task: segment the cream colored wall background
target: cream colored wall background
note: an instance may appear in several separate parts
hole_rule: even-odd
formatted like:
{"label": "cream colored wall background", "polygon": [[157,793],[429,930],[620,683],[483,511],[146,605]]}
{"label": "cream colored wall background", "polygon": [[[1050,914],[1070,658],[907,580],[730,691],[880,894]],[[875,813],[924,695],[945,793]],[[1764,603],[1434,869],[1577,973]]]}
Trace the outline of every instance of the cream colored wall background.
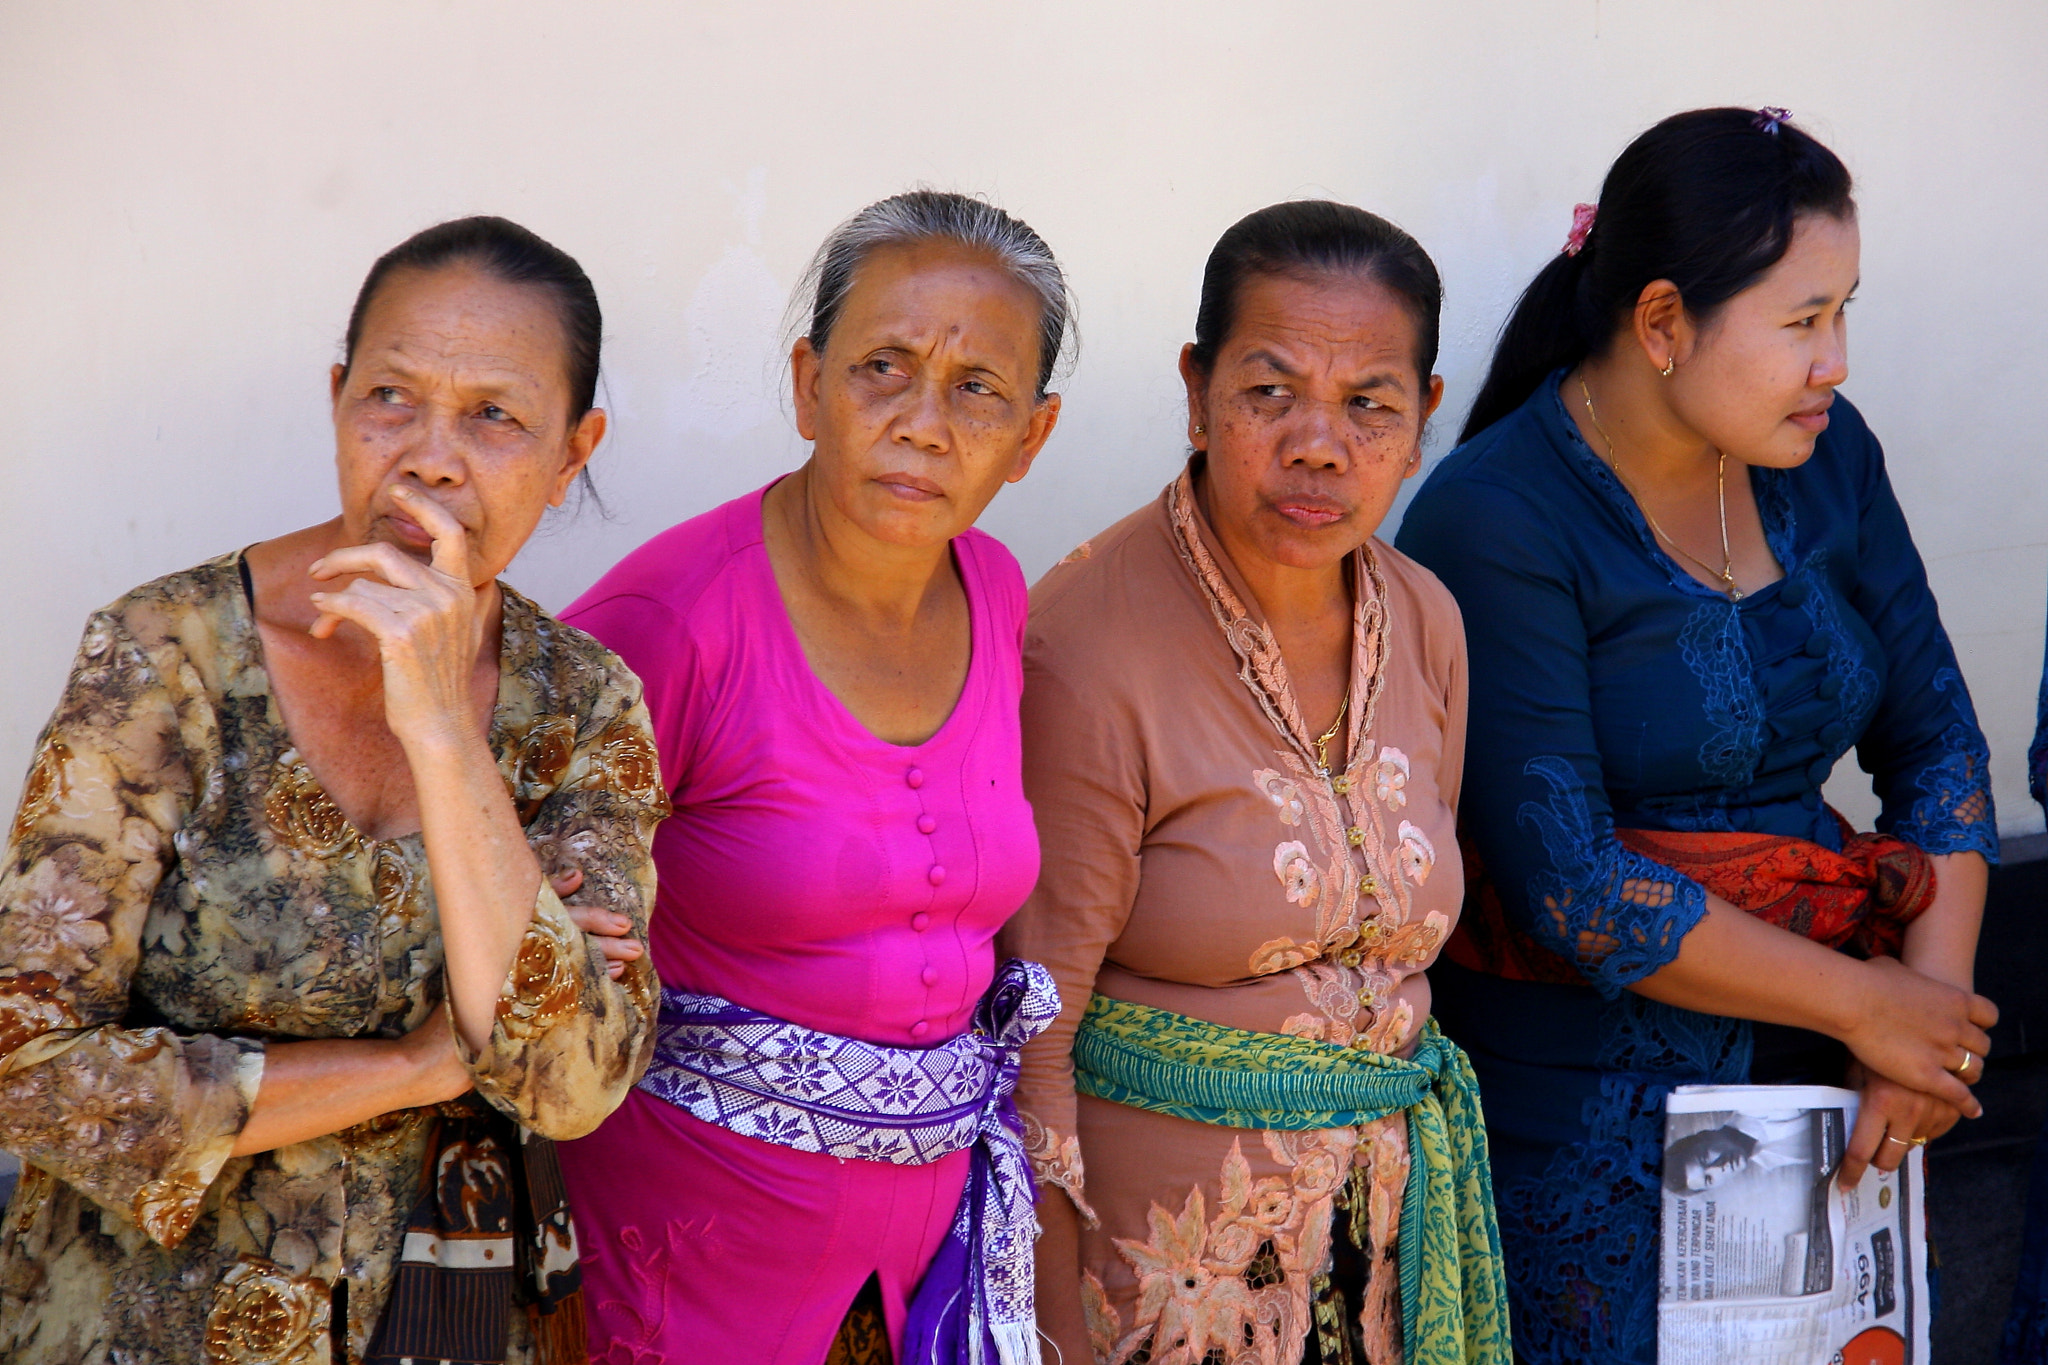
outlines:
{"label": "cream colored wall background", "polygon": [[1866,251],[1848,391],[1878,430],[1994,747],[2001,817],[2009,834],[2042,827],[2023,787],[2048,571],[2048,496],[2037,392],[2047,372],[2048,8],[2032,3],[1599,0],[1364,0],[841,4],[392,0],[110,3],[0,0],[0,618],[0,782],[8,805],[88,611],[140,581],[333,513],[325,384],[355,285],[377,253],[434,220],[488,210],[521,220],[583,260],[609,314],[604,399],[616,422],[596,473],[614,518],[566,517],[529,548],[510,578],[558,607],[649,534],[761,483],[802,456],[779,399],[779,319],[788,288],[826,229],[860,204],[919,182],[985,193],[1034,224],[1064,257],[1079,295],[1084,344],[1061,426],[1031,479],[1000,496],[985,521],[1035,575],[1074,543],[1157,491],[1180,459],[1175,351],[1189,333],[1205,249],[1240,214],[1282,197],[1333,195],[1394,217],[1431,248],[1448,281],[1446,437],[1474,393],[1495,328],[1622,144],[1660,115],[1705,103],[1784,104],[1859,176]]}

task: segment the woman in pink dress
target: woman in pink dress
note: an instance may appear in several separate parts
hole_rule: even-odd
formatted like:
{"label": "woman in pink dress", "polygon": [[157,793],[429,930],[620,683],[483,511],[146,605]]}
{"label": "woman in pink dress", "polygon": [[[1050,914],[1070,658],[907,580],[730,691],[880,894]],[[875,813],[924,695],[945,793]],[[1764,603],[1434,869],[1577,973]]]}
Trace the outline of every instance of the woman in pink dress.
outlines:
{"label": "woman in pink dress", "polygon": [[[1029,1182],[1013,1132],[1014,1045],[1043,1022],[1051,985],[1017,963],[998,974],[992,938],[1031,890],[1039,866],[1035,827],[1020,785],[1019,705],[1026,584],[1007,550],[971,526],[1004,483],[1021,480],[1054,427],[1060,399],[1045,389],[1067,338],[1068,297],[1059,267],[1035,232],[996,208],[958,195],[917,192],[872,204],[833,233],[812,265],[810,326],[790,357],[796,420],[813,453],[799,471],[649,540],[563,615],[620,654],[642,679],[674,811],[653,847],[659,879],[653,957],[664,986],[662,1038],[648,1078],[600,1130],[561,1152],[585,1252],[596,1360],[819,1364],[847,1324],[872,1358],[943,1360],[969,1331],[992,1359],[1032,1361]],[[943,1324],[912,1301],[955,1309]]]}

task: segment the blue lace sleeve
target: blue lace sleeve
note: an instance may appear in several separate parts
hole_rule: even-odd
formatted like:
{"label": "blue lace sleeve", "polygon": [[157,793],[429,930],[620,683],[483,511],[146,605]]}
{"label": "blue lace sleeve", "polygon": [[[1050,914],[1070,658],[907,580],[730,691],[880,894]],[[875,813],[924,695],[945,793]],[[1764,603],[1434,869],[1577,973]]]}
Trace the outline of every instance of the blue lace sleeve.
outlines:
{"label": "blue lace sleeve", "polygon": [[1974,851],[1994,863],[1998,860],[1997,830],[1989,777],[1989,750],[1911,535],[1885,472],[1881,448],[1856,418],[1856,445],[1843,441],[1843,452],[1864,459],[1859,516],[1859,559],[1849,591],[1850,600],[1878,637],[1889,668],[1885,688],[1857,750],[1883,805],[1877,827],[1935,854]]}
{"label": "blue lace sleeve", "polygon": [[1705,913],[1705,893],[1697,883],[1622,846],[1616,838],[1594,723],[1587,631],[1578,603],[1572,527],[1556,525],[1547,509],[1519,492],[1479,478],[1432,479],[1407,511],[1397,545],[1438,574],[1458,600],[1466,625],[1471,683],[1461,825],[1491,877],[1507,916],[1542,943],[1574,963],[1609,997],[1672,961],[1684,936]]}
{"label": "blue lace sleeve", "polygon": [[1556,755],[1532,758],[1525,771],[1549,786],[1547,800],[1525,802],[1518,811],[1518,823],[1537,831],[1550,865],[1532,876],[1528,892],[1531,932],[1551,949],[1570,959],[1609,998],[1670,962],[1678,953],[1680,941],[1706,912],[1705,890],[1695,881],[1620,844],[1604,816],[1596,826],[1584,786],[1570,763]]}

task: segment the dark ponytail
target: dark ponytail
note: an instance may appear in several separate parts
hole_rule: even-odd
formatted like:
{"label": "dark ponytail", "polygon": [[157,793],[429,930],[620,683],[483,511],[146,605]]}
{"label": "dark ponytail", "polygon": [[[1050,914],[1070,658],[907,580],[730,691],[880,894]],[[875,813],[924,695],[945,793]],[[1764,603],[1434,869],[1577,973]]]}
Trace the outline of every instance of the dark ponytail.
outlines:
{"label": "dark ponytail", "polygon": [[1795,222],[1804,213],[1846,218],[1854,213],[1851,174],[1828,148],[1781,117],[1784,111],[1717,108],[1678,113],[1644,132],[1621,153],[1603,182],[1596,219],[1577,254],[1561,254],[1544,266],[1522,295],[1501,333],[1487,377],[1459,437],[1465,442],[1522,405],[1550,373],[1605,353],[1648,284],[1666,278],[1676,286],[1688,314],[1700,323],[1779,262],[1790,244]]}

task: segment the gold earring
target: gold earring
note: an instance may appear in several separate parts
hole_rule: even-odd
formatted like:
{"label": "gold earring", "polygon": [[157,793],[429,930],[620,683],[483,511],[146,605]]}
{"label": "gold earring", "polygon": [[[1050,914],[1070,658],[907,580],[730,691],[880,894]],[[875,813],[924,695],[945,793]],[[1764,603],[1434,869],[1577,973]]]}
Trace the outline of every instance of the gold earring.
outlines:
{"label": "gold earring", "polygon": [[1194,434],[1198,435],[1205,434],[1206,428],[1204,425],[1198,424],[1193,427]]}
{"label": "gold earring", "polygon": [[1667,362],[1660,372],[1662,377],[1667,378],[1672,377],[1675,369],[1675,353],[1667,358]]}

